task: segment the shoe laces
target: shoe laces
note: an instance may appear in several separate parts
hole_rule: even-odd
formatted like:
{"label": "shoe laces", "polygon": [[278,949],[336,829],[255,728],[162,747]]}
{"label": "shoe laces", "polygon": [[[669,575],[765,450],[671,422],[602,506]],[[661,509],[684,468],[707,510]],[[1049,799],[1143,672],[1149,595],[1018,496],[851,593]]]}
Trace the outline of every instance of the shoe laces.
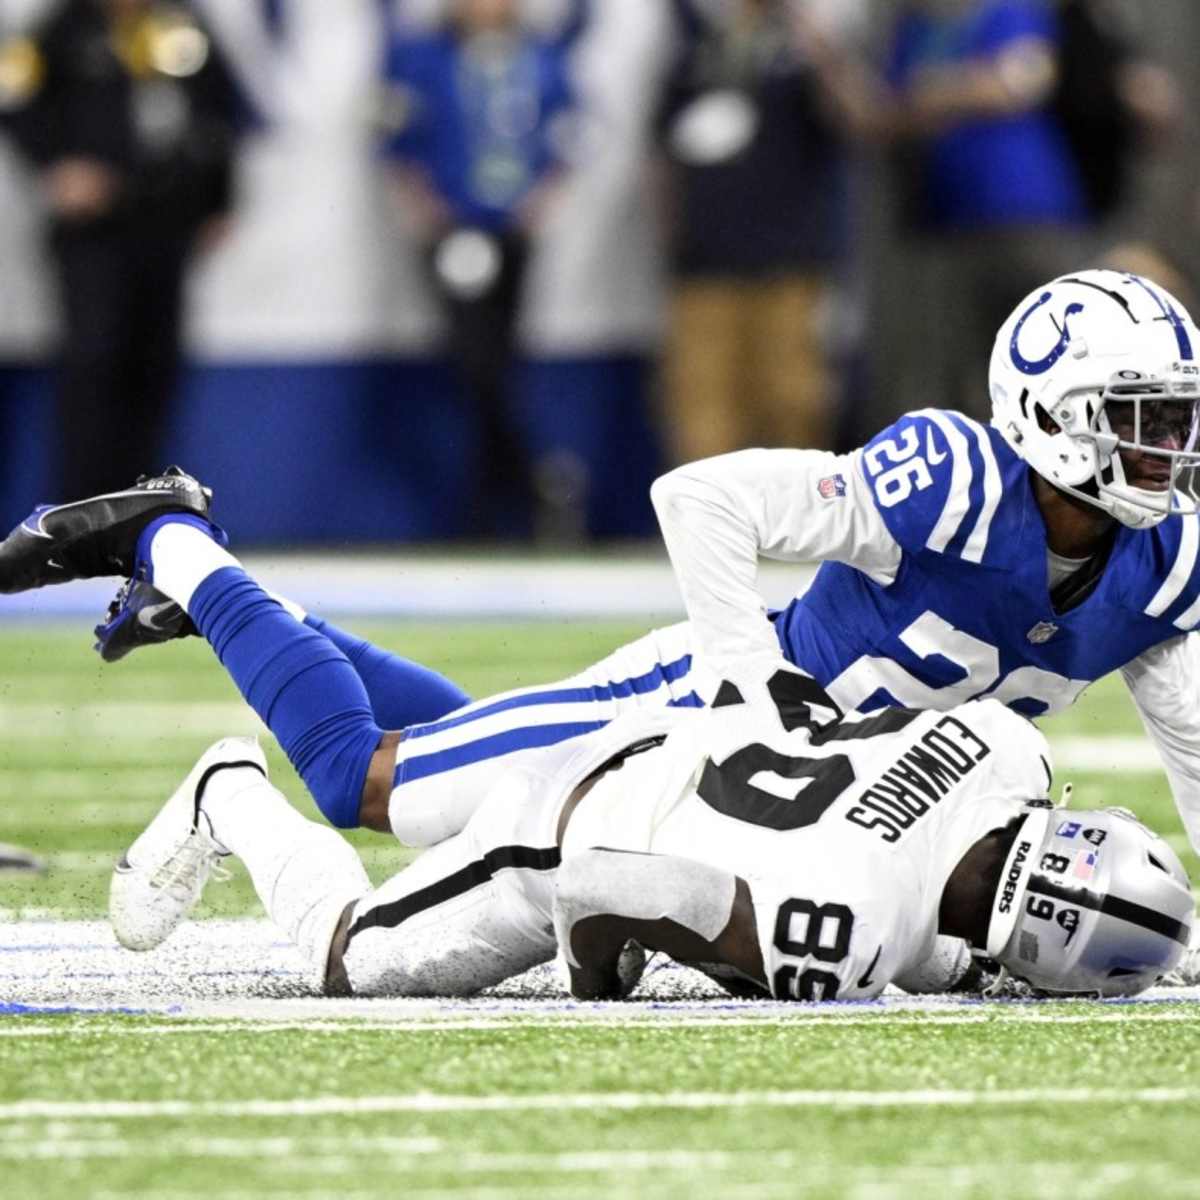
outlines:
{"label": "shoe laces", "polygon": [[109,605],[106,616],[106,622],[112,622],[125,606],[134,583],[132,576],[124,582]]}
{"label": "shoe laces", "polygon": [[233,875],[219,860],[221,856],[198,830],[192,830],[151,877],[150,887],[186,897],[210,877],[220,882],[228,881]]}

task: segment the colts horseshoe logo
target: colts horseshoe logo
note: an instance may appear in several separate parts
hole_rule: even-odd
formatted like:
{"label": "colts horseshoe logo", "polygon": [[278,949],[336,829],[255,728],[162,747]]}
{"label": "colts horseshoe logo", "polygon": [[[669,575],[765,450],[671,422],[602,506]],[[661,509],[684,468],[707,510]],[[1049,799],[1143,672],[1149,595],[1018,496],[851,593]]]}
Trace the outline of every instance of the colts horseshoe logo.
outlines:
{"label": "colts horseshoe logo", "polygon": [[1014,329],[1010,344],[1010,351],[1013,363],[1019,371],[1026,375],[1040,375],[1050,370],[1066,350],[1070,341],[1069,318],[1084,311],[1084,305],[1076,302],[1070,303],[1067,307],[1062,320],[1062,333],[1057,343],[1044,358],[1036,360],[1029,360],[1023,357],[1018,347],[1018,343],[1022,329],[1029,318],[1041,307],[1051,300],[1053,294],[1047,290],[1039,298],[1019,319]]}

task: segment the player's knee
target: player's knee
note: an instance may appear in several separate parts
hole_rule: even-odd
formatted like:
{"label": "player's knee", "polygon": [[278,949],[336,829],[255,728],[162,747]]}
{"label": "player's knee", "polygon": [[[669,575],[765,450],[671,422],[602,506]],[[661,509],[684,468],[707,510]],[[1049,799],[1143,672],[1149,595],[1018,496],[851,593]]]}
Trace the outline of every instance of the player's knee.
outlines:
{"label": "player's knee", "polygon": [[328,779],[321,775],[313,778],[306,774],[305,781],[319,810],[329,823],[340,830],[358,828],[360,824],[359,812],[361,792],[352,790],[339,781]]}
{"label": "player's knee", "polygon": [[295,746],[289,747],[289,755],[323,816],[335,827],[343,829],[360,827],[362,802],[381,733],[370,721],[357,723],[350,729],[340,729],[330,736],[322,738],[317,730],[309,735],[309,744],[298,754]]}

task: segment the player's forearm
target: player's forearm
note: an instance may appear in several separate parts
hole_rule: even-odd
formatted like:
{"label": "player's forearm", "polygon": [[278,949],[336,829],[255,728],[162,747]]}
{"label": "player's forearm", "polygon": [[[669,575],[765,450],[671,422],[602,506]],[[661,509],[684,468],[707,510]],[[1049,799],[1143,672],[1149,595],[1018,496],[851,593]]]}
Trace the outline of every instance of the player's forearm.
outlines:
{"label": "player's forearm", "polygon": [[765,604],[758,588],[758,559],[765,532],[755,519],[753,498],[738,478],[729,476],[727,469],[740,454],[687,466],[657,480],[650,493],[689,617],[695,629],[698,649],[719,673],[726,664],[779,653],[777,640],[765,617]]}
{"label": "player's forearm", "polygon": [[1197,700],[1195,680],[1200,676],[1200,648],[1194,635],[1186,635],[1152,648],[1121,669],[1147,733],[1159,752],[1183,823],[1193,849],[1200,853],[1200,705]]}
{"label": "player's forearm", "polygon": [[738,676],[753,663],[776,664],[780,654],[773,630],[763,618],[766,606],[758,589],[758,557],[790,561],[834,560],[851,563],[882,583],[892,581],[900,550],[883,523],[858,468],[856,457],[809,450],[755,449],[730,454],[683,466],[656,481],[651,494],[700,652],[718,674]]}
{"label": "player's forearm", "polygon": [[581,999],[620,999],[629,989],[621,969],[621,955],[629,941],[684,962],[722,963],[762,983],[763,975],[748,885],[726,871],[686,858],[594,849],[568,859],[559,870],[554,911],[556,934],[570,973],[572,994]]}
{"label": "player's forearm", "polygon": [[1056,83],[1057,71],[1052,52],[1039,38],[1027,38],[1016,43],[994,58],[930,71],[912,88],[906,110],[909,131],[916,134],[933,134],[959,121],[977,118],[999,118],[1031,110],[1044,102]]}

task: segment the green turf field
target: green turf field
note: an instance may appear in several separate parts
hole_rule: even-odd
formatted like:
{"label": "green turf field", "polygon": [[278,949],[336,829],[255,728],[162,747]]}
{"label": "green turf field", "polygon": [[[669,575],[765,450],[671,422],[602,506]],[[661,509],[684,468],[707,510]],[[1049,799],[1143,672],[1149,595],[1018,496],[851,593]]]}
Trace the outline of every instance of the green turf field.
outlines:
{"label": "green turf field", "polygon": [[[619,1014],[551,1006],[520,1012],[489,1001],[443,1014],[309,1009],[205,1021],[186,1016],[32,1015],[0,1017],[0,1198],[48,1200],[141,1196],[169,1200],[262,1198],[643,1196],[824,1197],[1031,1196],[1200,1197],[1195,1134],[1200,1117],[1200,1007],[1194,999],[1129,1005],[1051,1004],[934,1007],[927,1011],[829,1006],[824,1012],[622,1005]],[[212,739],[256,728],[203,644],[179,644],[103,670],[78,630],[12,625],[0,633],[0,837],[43,852],[52,869],[38,880],[0,880],[0,951],[6,922],[77,920],[101,917],[110,865]],[[639,632],[626,625],[365,626],[379,642],[444,669],[475,694],[558,678]],[[1163,781],[1134,754],[1121,770],[1096,770],[1115,746],[1137,749],[1138,725],[1118,686],[1102,685],[1048,728],[1080,805],[1126,803],[1183,849],[1182,832]],[[208,891],[199,918],[257,913],[247,880]],[[357,836],[374,878],[389,874],[405,857],[380,838]],[[294,775],[272,747],[274,778],[305,812],[313,812]],[[0,1005],[21,1001],[22,984],[0,956]]]}

